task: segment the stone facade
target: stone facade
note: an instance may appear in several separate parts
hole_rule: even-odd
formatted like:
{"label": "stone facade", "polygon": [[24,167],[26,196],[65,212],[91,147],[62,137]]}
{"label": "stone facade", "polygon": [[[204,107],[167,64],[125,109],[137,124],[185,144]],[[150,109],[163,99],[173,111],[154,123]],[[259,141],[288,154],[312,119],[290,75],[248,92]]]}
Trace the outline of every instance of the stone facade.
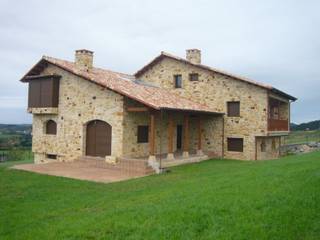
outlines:
{"label": "stone facade", "polygon": [[[176,143],[177,135],[177,125],[183,125],[183,118],[186,113],[189,117],[189,153],[197,153],[199,131],[197,127],[197,119],[201,117],[201,133],[202,151],[210,156],[221,157],[231,159],[254,160],[272,159],[279,157],[279,152],[281,141],[279,136],[270,136],[268,129],[268,111],[269,97],[281,100],[282,103],[279,108],[280,119],[290,119],[289,101],[275,94],[270,94],[267,89],[225,75],[221,73],[204,69],[198,66],[168,58],[164,58],[137,77],[142,81],[165,89],[169,92],[208,106],[216,112],[227,113],[227,101],[240,101],[240,117],[234,117],[195,113],[188,113],[181,111],[156,111],[155,123],[155,154],[163,154],[168,152],[168,138],[169,113],[173,118],[173,152],[178,151]],[[33,149],[36,163],[52,161],[47,155],[57,155],[57,161],[72,161],[86,154],[86,126],[88,122],[95,120],[101,120],[108,123],[112,128],[111,159],[116,159],[121,157],[142,158],[148,157],[150,149],[149,143],[137,143],[138,126],[150,126],[150,111],[133,112],[128,110],[129,107],[141,108],[145,106],[138,102],[85,79],[70,73],[56,66],[49,64],[40,74],[47,75],[54,74],[61,75],[58,108],[31,108],[27,110],[33,114]],[[82,71],[90,71],[92,67],[92,52],[85,50],[78,50],[76,54],[75,65]],[[228,138],[243,138],[243,152],[228,151]],[[198,49],[187,50],[187,59],[194,64],[201,64],[201,54]],[[57,124],[57,135],[49,135],[44,132],[47,120],[54,120]],[[182,75],[182,88],[174,88],[174,75]],[[188,76],[193,73],[198,73],[198,81],[190,81]]]}
{"label": "stone facade", "polygon": [[[159,62],[151,67],[138,78],[167,89],[172,92],[207,105],[219,112],[227,113],[227,101],[240,101],[240,117],[224,117],[224,157],[233,159],[254,160],[256,155],[255,142],[255,136],[268,136],[267,126],[268,116],[268,93],[266,89],[217,73],[168,58],[164,58]],[[243,138],[244,144],[244,148],[243,152],[235,152],[227,151],[227,138]],[[182,75],[182,88],[174,88],[174,75]],[[199,73],[199,81],[189,81],[189,73]],[[284,114],[283,118],[288,117],[288,110],[283,110]]]}
{"label": "stone facade", "polygon": [[[60,82],[59,105],[57,114],[49,114],[44,111],[38,112],[36,108],[33,117],[33,123],[32,132],[33,138],[32,149],[35,154],[35,163],[51,161],[45,157],[49,154],[56,154],[58,161],[72,161],[81,156],[85,155],[86,125],[89,121],[96,120],[102,120],[108,123],[112,126],[112,156],[118,157],[122,155],[123,139],[123,129],[122,125],[123,119],[123,98],[122,96],[79,77],[69,73],[55,66],[50,65],[40,74],[58,74],[62,76]],[[52,118],[57,124],[57,135],[49,135],[45,134],[45,123]]]}

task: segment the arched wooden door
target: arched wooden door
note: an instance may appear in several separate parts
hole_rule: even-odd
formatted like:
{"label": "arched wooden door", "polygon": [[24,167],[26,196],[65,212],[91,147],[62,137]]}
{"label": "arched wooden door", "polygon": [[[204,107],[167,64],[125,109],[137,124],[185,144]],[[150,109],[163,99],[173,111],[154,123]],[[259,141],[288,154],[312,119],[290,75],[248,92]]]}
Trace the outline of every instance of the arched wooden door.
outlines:
{"label": "arched wooden door", "polygon": [[103,121],[99,120],[93,120],[87,124],[86,135],[86,155],[89,156],[93,156],[104,157],[108,155],[111,155],[111,142],[112,130],[111,126],[107,123]]}

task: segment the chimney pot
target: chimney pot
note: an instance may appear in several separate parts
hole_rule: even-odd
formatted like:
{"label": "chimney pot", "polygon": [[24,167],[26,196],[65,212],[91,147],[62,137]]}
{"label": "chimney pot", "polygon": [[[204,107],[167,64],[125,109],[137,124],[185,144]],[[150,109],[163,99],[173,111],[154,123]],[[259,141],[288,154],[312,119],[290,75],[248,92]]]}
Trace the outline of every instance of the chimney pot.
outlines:
{"label": "chimney pot", "polygon": [[186,52],[186,59],[192,63],[195,64],[201,64],[201,50],[197,49],[187,49]]}
{"label": "chimney pot", "polygon": [[89,71],[92,69],[93,65],[93,51],[87,50],[85,49],[75,50],[75,64],[78,69],[84,71]]}

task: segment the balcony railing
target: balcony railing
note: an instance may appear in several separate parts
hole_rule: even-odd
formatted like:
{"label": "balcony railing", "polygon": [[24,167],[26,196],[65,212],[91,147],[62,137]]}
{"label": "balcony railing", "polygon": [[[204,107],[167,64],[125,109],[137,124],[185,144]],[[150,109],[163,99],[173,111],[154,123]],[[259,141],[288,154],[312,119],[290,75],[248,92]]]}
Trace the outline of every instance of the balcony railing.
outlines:
{"label": "balcony railing", "polygon": [[268,127],[268,131],[289,131],[288,120],[271,119],[267,120],[269,121]]}

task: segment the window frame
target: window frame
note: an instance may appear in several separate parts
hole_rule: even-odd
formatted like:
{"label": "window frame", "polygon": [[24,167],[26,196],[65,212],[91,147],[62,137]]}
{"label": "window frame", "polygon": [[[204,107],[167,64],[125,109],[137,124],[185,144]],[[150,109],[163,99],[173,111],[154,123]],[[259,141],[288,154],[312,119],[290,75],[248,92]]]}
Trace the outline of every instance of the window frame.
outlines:
{"label": "window frame", "polygon": [[[47,122],[46,120],[45,127],[45,134],[48,135],[57,135],[57,122],[51,119],[50,118]],[[54,129],[49,129],[50,125],[49,127],[49,124],[55,124],[53,125]]]}
{"label": "window frame", "polygon": [[137,128],[137,143],[148,143],[149,141],[149,125],[138,125]]}
{"label": "window frame", "polygon": [[[174,77],[174,87],[177,88],[182,88],[182,75],[180,74],[175,74]],[[180,78],[180,82],[176,80],[179,80]]]}
{"label": "window frame", "polygon": [[[241,106],[239,105],[241,105],[240,101],[228,101],[227,104],[227,116],[230,117],[240,117],[240,110]],[[233,104],[238,104],[238,109],[235,110],[234,107],[233,109],[231,105]]]}
{"label": "window frame", "polygon": [[[228,137],[227,140],[227,151],[232,152],[243,152],[244,150],[244,139],[239,137]],[[235,145],[235,143],[231,144],[233,143],[229,142],[233,140],[242,142],[240,146]]]}
{"label": "window frame", "polygon": [[[195,82],[199,81],[199,73],[190,73],[189,76],[189,81],[191,81]],[[196,79],[193,79],[194,76],[196,76]]]}

